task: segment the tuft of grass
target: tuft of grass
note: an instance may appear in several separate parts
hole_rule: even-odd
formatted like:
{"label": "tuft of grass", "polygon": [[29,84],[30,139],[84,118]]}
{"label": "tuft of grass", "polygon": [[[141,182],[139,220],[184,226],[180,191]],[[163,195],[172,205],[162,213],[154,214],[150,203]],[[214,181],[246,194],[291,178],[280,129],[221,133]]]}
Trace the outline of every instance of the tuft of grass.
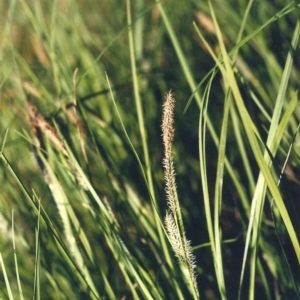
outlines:
{"label": "tuft of grass", "polygon": [[299,269],[300,265],[299,168],[299,125],[300,111],[297,91],[299,74],[298,43],[300,28],[298,17],[299,4],[296,0],[283,5],[280,1],[194,1],[187,3],[136,0],[116,1],[39,1],[13,0],[0,3],[0,60],[1,64],[0,79],[0,262],[1,268],[0,299],[198,299],[300,299]]}

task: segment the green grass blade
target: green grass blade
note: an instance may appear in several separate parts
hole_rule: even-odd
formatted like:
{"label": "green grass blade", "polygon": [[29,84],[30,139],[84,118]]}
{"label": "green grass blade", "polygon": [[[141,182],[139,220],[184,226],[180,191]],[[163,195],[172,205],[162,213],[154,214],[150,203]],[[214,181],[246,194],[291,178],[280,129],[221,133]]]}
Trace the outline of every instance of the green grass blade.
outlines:
{"label": "green grass blade", "polygon": [[23,294],[22,287],[20,279],[18,264],[16,249],[15,239],[14,226],[14,213],[12,210],[12,227],[13,233],[12,238],[13,246],[14,256],[15,266],[17,281],[18,285],[19,295],[20,299],[23,300],[24,298]]}
{"label": "green grass blade", "polygon": [[221,211],[222,203],[222,195],[224,175],[226,146],[227,135],[228,131],[228,121],[231,103],[231,95],[229,90],[226,94],[222,124],[221,130],[219,148],[218,155],[218,159],[215,188],[214,207],[214,230],[216,251],[217,265],[218,266],[217,271],[218,273],[217,278],[219,278],[219,287],[222,299],[226,299],[226,289],[224,277],[224,273],[222,255],[222,234],[220,224]]}
{"label": "green grass blade", "polygon": [[0,255],[0,265],[1,265],[4,278],[8,294],[8,298],[11,300],[13,300],[14,299],[11,288],[9,280],[7,274],[6,270],[2,256],[1,252]]}
{"label": "green grass blade", "polygon": [[[144,161],[145,163],[145,171],[147,179],[147,183],[150,194],[152,199],[152,203],[154,204],[153,211],[157,211],[157,202],[154,188],[152,175],[151,164],[148,147],[146,128],[145,124],[142,101],[140,95],[137,72],[136,63],[135,51],[132,26],[131,9],[130,0],[126,0],[127,12],[128,32],[130,53],[131,65],[133,84],[135,103],[136,108],[137,112],[139,129],[142,143]],[[170,254],[166,245],[166,241],[164,233],[160,224],[161,222],[157,213],[154,213],[156,223],[156,227],[161,242],[165,257],[169,263],[171,263]]]}
{"label": "green grass blade", "polygon": [[[300,246],[292,224],[279,191],[273,179],[269,169],[269,163],[265,161],[255,136],[256,129],[248,113],[245,108],[240,92],[235,79],[230,60],[224,45],[220,31],[211,4],[210,4],[212,16],[215,24],[224,62],[225,69],[219,64],[220,69],[225,76],[232,90],[241,117],[247,125],[245,128],[251,147],[261,171],[263,175],[259,177],[257,187],[252,206],[252,216],[254,212],[253,224],[250,219],[248,234],[253,231],[253,238],[251,244],[251,249],[253,249],[253,255],[256,256],[257,242],[262,213],[262,208],[264,197],[262,197],[266,191],[266,187],[263,182],[265,180],[275,200],[276,205],[280,211],[288,232],[289,234],[300,263]],[[254,288],[255,260],[252,255],[251,284],[249,295],[250,299],[253,299],[254,295]],[[282,82],[283,86],[286,86],[286,75]],[[276,110],[275,115],[275,124],[278,119]],[[253,210],[255,206],[257,207],[253,212]],[[247,244],[245,249],[248,249]],[[254,200],[258,197],[256,201]]]}

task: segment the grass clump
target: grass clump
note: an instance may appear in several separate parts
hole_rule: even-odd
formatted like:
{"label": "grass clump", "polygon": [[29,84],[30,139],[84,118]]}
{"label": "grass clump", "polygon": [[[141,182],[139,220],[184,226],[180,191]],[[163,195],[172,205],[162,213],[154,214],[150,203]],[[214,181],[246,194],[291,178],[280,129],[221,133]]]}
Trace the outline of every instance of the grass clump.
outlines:
{"label": "grass clump", "polygon": [[0,298],[7,299],[270,299],[300,298],[299,268],[300,262],[299,229],[299,135],[298,73],[299,3],[294,0],[284,5],[278,1],[268,2],[238,1],[193,1],[186,3],[152,1],[61,1],[47,2],[16,0],[0,4],[1,25],[0,58],[1,62],[0,139],[0,262],[3,279],[0,285]]}

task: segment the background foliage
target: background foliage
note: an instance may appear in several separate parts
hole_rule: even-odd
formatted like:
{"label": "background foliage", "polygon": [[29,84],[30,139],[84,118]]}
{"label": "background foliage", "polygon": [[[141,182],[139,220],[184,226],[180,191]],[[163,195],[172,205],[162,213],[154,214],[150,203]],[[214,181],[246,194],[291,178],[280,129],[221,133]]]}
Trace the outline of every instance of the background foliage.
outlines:
{"label": "background foliage", "polygon": [[[299,81],[299,49],[297,45],[299,4],[291,1],[211,1],[221,33],[213,19],[213,14],[207,1],[183,1],[171,0],[159,2],[144,0],[120,1],[67,0],[51,1],[10,0],[0,2],[0,59],[1,63],[0,126],[1,157],[0,164],[0,249],[3,278],[0,282],[1,298],[82,299],[183,299],[196,298],[168,241],[164,228],[164,219],[167,209],[163,168],[163,151],[161,127],[162,106],[167,92],[171,89],[176,100],[175,113],[175,137],[172,149],[178,194],[185,231],[196,258],[197,283],[201,299],[300,299],[299,270],[299,179],[299,143],[298,128],[300,113],[297,97]],[[63,144],[63,152],[43,130],[38,138],[43,142],[39,148],[34,132],[42,128],[31,123],[26,108],[28,99],[36,106],[48,127],[52,125]],[[247,243],[251,219],[251,206],[258,213],[252,232],[258,232],[260,238]],[[267,183],[258,180],[262,165],[258,163],[259,157],[266,162],[270,175],[263,174]],[[280,184],[272,190],[266,187],[273,181]],[[281,199],[288,215],[282,216]],[[257,142],[259,146],[256,157],[253,145]],[[272,126],[278,114],[275,135]],[[229,52],[232,65],[226,65]],[[243,102],[242,106],[238,101],[239,92]]]}

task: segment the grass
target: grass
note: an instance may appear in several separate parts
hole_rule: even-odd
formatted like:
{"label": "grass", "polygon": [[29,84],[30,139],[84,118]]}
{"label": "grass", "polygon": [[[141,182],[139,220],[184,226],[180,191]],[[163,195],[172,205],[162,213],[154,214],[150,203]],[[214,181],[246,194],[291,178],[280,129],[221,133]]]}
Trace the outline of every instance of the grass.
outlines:
{"label": "grass", "polygon": [[191,1],[183,4],[175,1],[84,1],[40,1],[10,0],[0,4],[1,27],[0,58],[1,63],[0,138],[0,260],[1,268],[0,299],[240,299],[300,299],[299,266],[300,262],[299,171],[299,125],[300,113],[297,94],[299,73],[298,42],[300,28],[298,18],[299,2],[265,1]]}

